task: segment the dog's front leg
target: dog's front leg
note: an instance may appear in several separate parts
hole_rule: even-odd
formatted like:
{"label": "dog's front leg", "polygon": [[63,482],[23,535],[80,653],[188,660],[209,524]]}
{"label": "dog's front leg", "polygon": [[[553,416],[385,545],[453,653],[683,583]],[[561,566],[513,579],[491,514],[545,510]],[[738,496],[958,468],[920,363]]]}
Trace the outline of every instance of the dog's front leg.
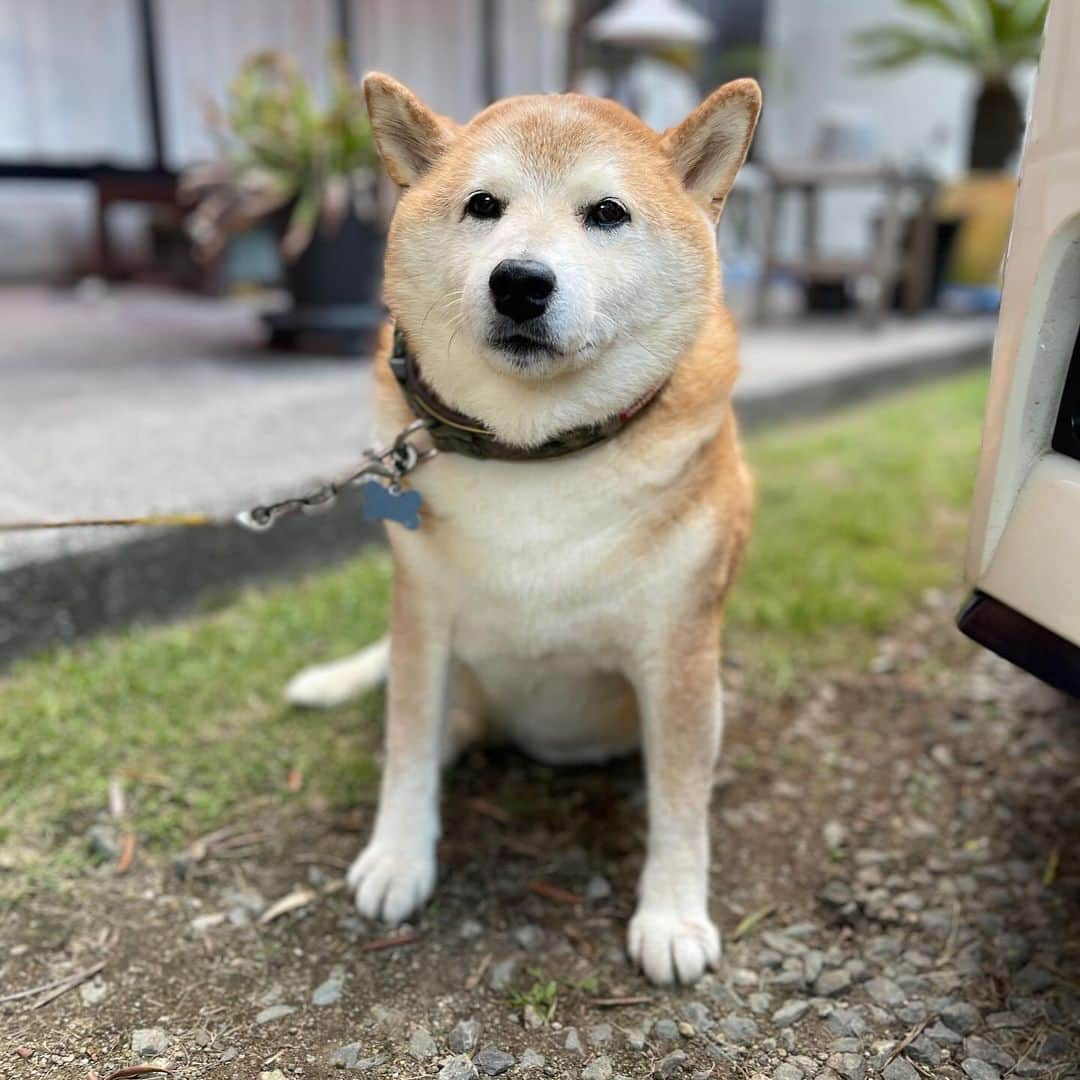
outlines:
{"label": "dog's front leg", "polygon": [[449,656],[449,625],[429,593],[420,589],[397,560],[391,612],[391,635],[385,756],[376,820],[370,841],[349,870],[348,882],[355,892],[357,907],[363,915],[398,924],[430,898],[436,878],[435,848],[439,832],[439,792],[440,746],[445,713]]}
{"label": "dog's front leg", "polygon": [[709,808],[715,759],[722,736],[722,703],[719,679],[719,644],[716,620],[700,618],[677,628],[670,642],[640,660],[635,680],[642,725],[648,800],[648,851],[640,882],[638,907],[629,925],[629,953],[652,981],[692,983],[720,960],[719,934],[708,916]]}

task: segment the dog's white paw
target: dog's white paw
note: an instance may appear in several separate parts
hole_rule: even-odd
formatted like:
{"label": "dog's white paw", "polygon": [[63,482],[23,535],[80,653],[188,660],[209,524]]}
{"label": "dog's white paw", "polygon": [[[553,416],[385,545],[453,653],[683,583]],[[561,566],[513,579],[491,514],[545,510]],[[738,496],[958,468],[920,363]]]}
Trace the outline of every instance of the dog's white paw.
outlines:
{"label": "dog's white paw", "polygon": [[719,934],[715,926],[704,913],[694,918],[674,910],[653,908],[637,910],[629,925],[628,948],[630,956],[652,983],[669,984],[675,981],[687,985],[696,982],[708,968],[716,968],[719,964],[721,949]]}
{"label": "dog's white paw", "polygon": [[347,873],[348,886],[354,891],[356,906],[362,915],[395,925],[403,921],[423,905],[432,895],[436,878],[436,862],[433,850],[423,850],[407,843],[394,845],[373,840],[355,860]]}

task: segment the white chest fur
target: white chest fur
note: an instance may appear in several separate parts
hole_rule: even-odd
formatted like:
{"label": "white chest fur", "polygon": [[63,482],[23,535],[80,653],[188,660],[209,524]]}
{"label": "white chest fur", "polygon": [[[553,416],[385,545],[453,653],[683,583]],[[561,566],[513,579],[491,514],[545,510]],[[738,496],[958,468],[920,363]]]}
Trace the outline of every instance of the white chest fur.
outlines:
{"label": "white chest fur", "polygon": [[420,533],[405,539],[411,562],[446,604],[454,626],[455,652],[472,663],[495,657],[530,659],[575,657],[605,668],[618,665],[619,657],[639,644],[658,596],[666,599],[699,570],[715,538],[715,522],[705,510],[689,515],[669,530],[655,527],[655,503],[680,468],[680,448],[673,447],[644,464],[621,455],[618,441],[566,458],[548,462],[505,463],[442,455],[416,474],[416,484],[437,520],[429,538]]}

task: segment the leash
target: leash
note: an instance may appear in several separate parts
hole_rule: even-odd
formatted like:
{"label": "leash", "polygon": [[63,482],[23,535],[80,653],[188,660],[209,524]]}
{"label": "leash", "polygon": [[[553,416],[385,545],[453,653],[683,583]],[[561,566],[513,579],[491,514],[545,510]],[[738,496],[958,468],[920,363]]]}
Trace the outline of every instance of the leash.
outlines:
{"label": "leash", "polygon": [[0,523],[0,533],[16,533],[63,529],[109,527],[198,527],[218,524],[217,520],[205,514],[191,513],[180,513],[176,514],[157,514],[126,518],[68,519],[56,521],[31,521]]}
{"label": "leash", "polygon": [[389,446],[368,448],[359,463],[343,475],[306,492],[272,503],[256,506],[232,517],[219,517],[198,513],[165,513],[123,517],[0,522],[0,534],[83,528],[128,528],[132,527],[173,528],[205,527],[233,524],[254,532],[266,532],[280,519],[296,514],[313,515],[327,511],[347,487],[359,486],[363,493],[362,513],[366,520],[396,521],[411,529],[419,528],[421,500],[419,492],[401,489],[401,481],[417,468],[439,453],[435,448],[419,449],[412,441],[413,437],[432,426],[432,421],[420,418],[404,428]]}

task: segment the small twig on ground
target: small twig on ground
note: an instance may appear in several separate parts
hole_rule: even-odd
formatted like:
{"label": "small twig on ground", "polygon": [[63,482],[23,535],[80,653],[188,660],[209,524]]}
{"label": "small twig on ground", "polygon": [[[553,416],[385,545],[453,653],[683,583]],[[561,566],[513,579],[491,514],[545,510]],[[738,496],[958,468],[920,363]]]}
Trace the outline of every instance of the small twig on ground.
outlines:
{"label": "small twig on ground", "polygon": [[473,811],[502,824],[509,824],[512,819],[509,812],[485,799],[477,797],[467,799],[467,804]]}
{"label": "small twig on ground", "polygon": [[202,862],[207,856],[211,847],[235,832],[235,826],[226,826],[198,838],[191,843],[187,850],[187,856],[196,862]]}
{"label": "small twig on ground", "polygon": [[501,845],[515,854],[537,859],[541,858],[543,854],[539,849],[527,843],[512,837],[503,837],[501,840]]}
{"label": "small twig on ground", "polygon": [[1045,1031],[1045,1025],[1042,1025],[1034,1034],[1023,1051],[1010,1067],[1002,1074],[1003,1078],[1011,1076],[1015,1071],[1028,1057],[1036,1043],[1043,1035]]}
{"label": "small twig on ground", "polygon": [[257,925],[263,926],[288,913],[308,905],[317,897],[317,893],[311,889],[299,889],[278,900],[267,908],[258,918]]}
{"label": "small twig on ground", "polygon": [[225,912],[215,912],[197,916],[189,925],[192,930],[199,933],[203,933],[220,926],[226,921],[227,916]]}
{"label": "small twig on ground", "polygon": [[133,862],[136,848],[136,838],[135,834],[129,832],[124,834],[122,841],[121,850],[115,869],[117,874],[124,874],[130,869]]}
{"label": "small twig on ground", "polygon": [[1055,847],[1049,855],[1043,872],[1042,879],[1043,884],[1048,887],[1054,884],[1060,864],[1060,854],[1059,849]]}
{"label": "small twig on ground", "polygon": [[747,934],[776,911],[776,905],[769,905],[747,915],[738,923],[732,935],[731,940],[736,941]]}
{"label": "small twig on ground", "polygon": [[85,982],[105,968],[107,962],[103,961],[91,968],[72,976],[67,980],[47,993],[31,1007],[36,1010],[42,1008],[54,1000]]}
{"label": "small twig on ground", "polygon": [[175,1071],[170,1067],[153,1064],[140,1064],[120,1068],[109,1073],[101,1080],[120,1080],[152,1074],[170,1073]]}
{"label": "small twig on ground", "polygon": [[464,986],[466,990],[473,990],[480,982],[491,963],[494,955],[488,952],[483,958],[480,964],[476,970],[466,978]]}
{"label": "small twig on ground", "polygon": [[210,853],[214,853],[232,849],[256,846],[266,842],[269,838],[265,832],[257,831],[223,838],[211,846]]}
{"label": "small twig on ground", "polygon": [[1039,965],[1052,974],[1060,981],[1074,990],[1080,990],[1080,982],[1078,982],[1072,977],[1048,962],[1040,961]]}
{"label": "small twig on ground", "polygon": [[417,930],[406,933],[366,942],[359,947],[359,951],[364,952],[381,951],[415,943],[421,940],[422,936]]}
{"label": "small twig on ground", "polygon": [[943,966],[951,960],[956,945],[960,923],[961,906],[958,900],[954,898],[952,908],[950,928],[945,945],[938,959],[938,966]]}
{"label": "small twig on ground", "polygon": [[61,987],[69,990],[69,983],[75,986],[97,974],[106,966],[107,962],[103,961],[82,972],[56,979],[48,983],[0,997],[0,1004],[30,997]]}
{"label": "small twig on ground", "polygon": [[351,864],[350,861],[333,855],[316,853],[302,854],[295,856],[294,861],[303,864],[325,865],[342,870],[347,870]]}
{"label": "small twig on ground", "polygon": [[115,776],[108,781],[108,803],[110,816],[116,820],[122,820],[126,814],[126,800],[122,781],[119,777]]}
{"label": "small twig on ground", "polygon": [[213,858],[223,861],[231,861],[238,862],[252,858],[254,853],[253,849],[258,845],[248,845],[243,847],[232,850],[222,849],[216,849],[212,854]]}
{"label": "small twig on ground", "polygon": [[556,902],[571,905],[576,905],[583,902],[583,897],[575,893],[550,883],[542,881],[532,881],[527,885],[528,891],[537,895]]}
{"label": "small twig on ground", "polygon": [[590,1000],[590,1004],[595,1007],[602,1008],[610,1008],[625,1007],[639,1005],[650,1004],[653,999],[647,996],[624,996],[620,997],[596,998]]}
{"label": "small twig on ground", "polygon": [[882,1070],[896,1058],[901,1053],[916,1040],[929,1024],[931,1020],[936,1018],[934,1013],[926,1017],[916,1025],[914,1025],[897,1045],[889,1054],[882,1066]]}
{"label": "small twig on ground", "polygon": [[150,770],[143,770],[132,768],[126,768],[121,770],[119,775],[123,778],[134,782],[146,784],[157,787],[167,788],[173,786],[173,780],[168,776],[162,773]]}

